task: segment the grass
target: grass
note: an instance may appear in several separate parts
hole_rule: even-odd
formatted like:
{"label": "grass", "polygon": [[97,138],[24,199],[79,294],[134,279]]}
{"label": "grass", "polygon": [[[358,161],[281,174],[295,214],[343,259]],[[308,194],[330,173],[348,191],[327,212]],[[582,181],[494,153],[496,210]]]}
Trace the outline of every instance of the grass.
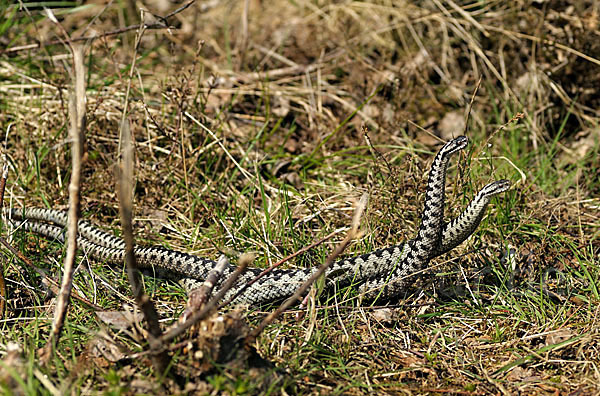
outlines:
{"label": "grass", "polygon": [[[185,392],[242,394],[317,393],[523,394],[590,393],[598,392],[598,219],[599,167],[597,64],[574,54],[594,55],[594,6],[528,3],[524,1],[463,3],[417,2],[398,7],[383,1],[371,2],[276,2],[266,6],[249,2],[249,15],[243,14],[244,2],[222,2],[202,11],[197,3],[173,19],[179,29],[147,31],[137,52],[128,113],[136,143],[135,227],[139,244],[157,244],[214,259],[224,252],[234,260],[242,252],[256,252],[255,266],[266,267],[337,230],[336,237],[298,257],[290,266],[307,267],[323,262],[350,226],[355,201],[366,191],[370,201],[362,221],[363,237],[347,248],[348,256],[411,239],[418,227],[427,169],[441,141],[463,133],[459,125],[445,131],[440,120],[452,110],[464,116],[480,76],[482,80],[467,123],[470,148],[451,163],[448,184],[446,217],[456,216],[483,184],[508,177],[515,187],[494,200],[474,237],[449,254],[437,258],[408,292],[383,306],[359,301],[353,288],[312,297],[307,308],[288,311],[260,335],[255,345],[267,368],[238,358],[229,363],[211,360],[211,346],[226,338],[215,324],[212,331],[191,333],[196,347],[174,349],[173,372],[184,373],[185,385],[154,376],[146,360],[140,327],[117,328],[114,320],[99,319],[80,303],[73,302],[55,358],[45,367],[38,362],[37,350],[45,345],[55,301],[46,295],[39,276],[4,251],[4,273],[8,290],[7,309],[2,319],[0,381],[6,393],[129,393]],[[5,152],[11,165],[5,205],[65,207],[69,177],[67,88],[71,83],[69,51],[60,44],[40,49],[0,53],[0,122],[6,134]],[[87,159],[84,165],[82,192],[84,217],[120,234],[113,168],[119,147],[119,128],[134,51],[134,31],[95,41],[87,50]],[[133,305],[125,271],[82,258],[74,288],[110,313]],[[63,37],[37,5],[27,13],[0,1],[2,49]],[[81,7],[65,2],[60,24],[74,37],[90,22],[96,31],[107,31],[139,18],[127,3]],[[61,273],[63,246],[39,237],[16,232],[12,244],[56,278]],[[177,320],[187,299],[180,286],[148,275],[143,281],[165,325]],[[254,328],[272,307],[222,314],[228,329]],[[126,346],[137,357],[115,361],[94,351],[101,334]],[[569,48],[528,40],[526,34],[546,38]],[[203,341],[209,345],[201,359],[195,353]],[[515,249],[514,262],[504,259],[508,248]]]}

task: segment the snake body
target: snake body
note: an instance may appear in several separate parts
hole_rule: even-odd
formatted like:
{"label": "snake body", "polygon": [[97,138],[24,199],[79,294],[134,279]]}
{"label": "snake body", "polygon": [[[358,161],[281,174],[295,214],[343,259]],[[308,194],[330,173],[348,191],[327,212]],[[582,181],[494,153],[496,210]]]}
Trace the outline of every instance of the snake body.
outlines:
{"label": "snake body", "polygon": [[[478,226],[492,197],[510,188],[510,181],[501,180],[488,184],[479,192],[458,217],[448,222],[444,222],[443,214],[446,170],[451,156],[466,147],[468,139],[461,136],[446,143],[437,154],[429,172],[424,208],[421,217],[421,224],[415,238],[404,243],[335,262],[327,272],[328,286],[335,284],[339,286],[356,285],[370,298],[378,296],[389,298],[405,290],[411,274],[426,268],[430,260],[456,247],[470,236]],[[138,265],[143,268],[154,269],[180,280],[190,288],[204,280],[216,263],[212,260],[157,246],[136,247],[134,251]],[[275,269],[245,290],[235,301],[242,304],[258,305],[282,299],[292,295],[297,288],[315,272],[316,268],[301,269]],[[58,210],[41,208],[24,208],[5,211],[11,221],[19,228],[61,241],[65,239],[65,227],[67,223],[67,212]],[[78,246],[93,258],[115,264],[122,264],[124,259],[124,240],[103,231],[85,220],[80,220],[78,224]],[[251,267],[240,277],[236,286],[227,293],[229,297],[264,270]],[[229,264],[222,273],[224,279],[235,270],[235,266]]]}

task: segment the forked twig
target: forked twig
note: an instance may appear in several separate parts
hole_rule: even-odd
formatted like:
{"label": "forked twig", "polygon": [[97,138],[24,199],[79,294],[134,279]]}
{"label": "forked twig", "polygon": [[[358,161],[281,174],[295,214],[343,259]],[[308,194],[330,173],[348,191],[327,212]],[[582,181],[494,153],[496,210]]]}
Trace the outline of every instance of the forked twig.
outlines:
{"label": "forked twig", "polygon": [[125,245],[125,259],[128,278],[134,298],[147,323],[149,332],[148,337],[152,363],[159,377],[164,374],[169,364],[170,358],[161,341],[162,331],[159,324],[158,314],[152,301],[143,289],[140,274],[134,253],[134,244],[132,220],[133,204],[133,177],[134,157],[131,131],[127,115],[132,82],[138,49],[145,30],[144,26],[140,25],[136,37],[132,62],[129,74],[121,124],[119,147],[122,147],[120,166],[117,169],[119,204],[119,209]]}
{"label": "forked twig", "polygon": [[221,276],[225,268],[230,263],[226,256],[222,255],[218,260],[216,265],[209,273],[201,286],[190,291],[187,306],[180,318],[180,322],[185,322],[188,318],[192,316],[193,312],[198,311],[208,299],[214,288]]}
{"label": "forked twig", "polygon": [[[55,296],[59,294],[59,285],[55,280],[48,276],[46,272],[36,266],[23,254],[12,246],[7,240],[0,236],[0,242],[3,246],[24,263],[38,273],[42,277],[45,284],[52,292]],[[2,176],[0,179],[0,210],[3,206],[3,202],[5,187],[8,175],[9,167],[5,156],[2,154],[3,170]],[[97,311],[103,309],[103,308],[93,303],[87,299],[79,295],[76,291],[72,291],[71,296],[93,309]],[[4,299],[6,294],[1,294]],[[0,270],[0,276],[2,276],[2,272]],[[3,311],[3,306],[0,310]],[[6,301],[2,301],[3,304]]]}
{"label": "forked twig", "polygon": [[246,345],[251,345],[266,326],[272,322],[284,311],[297,301],[306,291],[333,263],[338,256],[343,252],[350,242],[358,236],[359,232],[360,219],[365,208],[366,208],[368,195],[365,192],[362,196],[356,208],[353,219],[351,228],[348,232],[345,238],[327,258],[324,264],[320,266],[318,270],[297,289],[295,293],[273,312],[266,317],[246,338]]}
{"label": "forked twig", "polygon": [[172,328],[163,335],[161,340],[164,344],[183,333],[186,330],[207,316],[216,307],[218,303],[231,288],[235,283],[240,275],[244,272],[253,259],[253,256],[247,255],[242,255],[239,261],[238,267],[236,269],[225,282],[219,291],[213,297],[201,310],[193,315],[185,322],[172,327]]}
{"label": "forked twig", "polygon": [[[60,291],[58,283],[53,279],[48,276],[45,272],[36,266],[25,256],[21,252],[16,249],[2,237],[0,237],[0,243],[8,250],[17,257],[24,263],[38,273],[43,279],[46,284],[55,295],[58,295]],[[93,303],[87,299],[81,296],[76,292],[72,292],[71,296],[76,299],[97,311],[105,309]]]}
{"label": "forked twig", "polygon": [[[18,250],[13,247],[7,240],[0,236],[0,242],[3,246],[24,263],[38,273],[43,279],[47,287],[51,290],[54,295],[58,295],[60,291],[58,283],[55,280],[48,276],[46,272],[36,266],[24,255]],[[2,154],[3,171],[0,180],[0,210],[3,206],[3,201],[8,172],[9,168],[5,156]],[[95,310],[102,310],[102,307],[98,306],[87,299],[72,291],[71,296]],[[2,298],[1,304],[5,304],[6,293],[4,284],[0,285],[0,294]],[[2,272],[4,271],[0,271],[1,282],[4,283]],[[4,306],[0,307],[0,312],[3,312]]]}

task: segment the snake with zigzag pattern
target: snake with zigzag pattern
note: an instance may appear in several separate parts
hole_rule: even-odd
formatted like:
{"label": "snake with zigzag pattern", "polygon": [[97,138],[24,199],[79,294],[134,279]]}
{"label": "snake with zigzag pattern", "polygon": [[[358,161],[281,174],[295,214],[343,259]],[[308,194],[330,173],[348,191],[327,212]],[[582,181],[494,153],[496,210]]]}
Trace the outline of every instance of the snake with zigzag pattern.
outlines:
{"label": "snake with zigzag pattern", "polygon": [[[338,286],[357,285],[367,298],[381,297],[388,298],[398,294],[406,289],[410,275],[425,268],[431,259],[451,250],[468,238],[478,226],[492,197],[509,189],[511,183],[507,180],[495,181],[482,188],[459,216],[449,222],[444,222],[445,180],[450,156],[467,147],[468,138],[461,136],[446,143],[437,154],[430,169],[421,223],[416,237],[404,243],[335,262],[327,272],[327,286]],[[135,248],[136,261],[141,268],[156,269],[182,281],[189,290],[203,280],[216,263],[212,260],[157,246]],[[246,289],[235,302],[244,304],[258,305],[283,299],[292,295],[298,287],[316,271],[316,267],[304,269],[276,269]],[[19,228],[37,233],[46,237],[64,241],[67,212],[58,210],[40,208],[6,209],[9,220]],[[85,220],[79,220],[78,246],[91,257],[114,264],[122,264],[124,259],[124,241],[99,229]],[[264,270],[251,267],[238,280],[236,286],[229,291],[226,298],[234,294],[244,285]],[[235,270],[235,266],[228,264],[223,273],[223,280]]]}

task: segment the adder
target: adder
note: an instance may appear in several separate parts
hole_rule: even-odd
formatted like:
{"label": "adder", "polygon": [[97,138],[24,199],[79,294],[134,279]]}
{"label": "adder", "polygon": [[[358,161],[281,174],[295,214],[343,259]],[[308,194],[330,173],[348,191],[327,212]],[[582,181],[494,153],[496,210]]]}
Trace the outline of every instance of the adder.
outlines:
{"label": "adder", "polygon": [[[416,237],[406,242],[335,262],[327,272],[326,287],[355,285],[369,298],[389,298],[403,292],[411,281],[410,275],[426,268],[430,260],[453,249],[467,239],[477,228],[492,197],[509,189],[511,183],[507,180],[498,180],[483,187],[459,216],[449,222],[444,222],[445,186],[446,173],[450,157],[467,146],[468,138],[461,136],[446,143],[435,156],[428,178],[424,207],[421,216],[421,223]],[[190,289],[203,280],[216,263],[212,260],[157,246],[135,248],[136,261],[140,267],[158,269],[179,280]],[[316,271],[316,267],[303,269],[276,269],[246,289],[237,299],[237,303],[259,305],[283,299],[292,295],[297,288]],[[19,228],[64,242],[67,215],[65,211],[41,208],[14,209],[4,210],[11,222]],[[79,220],[78,247],[95,259],[118,265],[124,263],[124,240],[103,231],[85,220]],[[261,273],[263,269],[253,268],[246,271],[225,297],[233,295],[245,284]],[[229,265],[222,274],[224,279],[234,271],[235,266]]]}

